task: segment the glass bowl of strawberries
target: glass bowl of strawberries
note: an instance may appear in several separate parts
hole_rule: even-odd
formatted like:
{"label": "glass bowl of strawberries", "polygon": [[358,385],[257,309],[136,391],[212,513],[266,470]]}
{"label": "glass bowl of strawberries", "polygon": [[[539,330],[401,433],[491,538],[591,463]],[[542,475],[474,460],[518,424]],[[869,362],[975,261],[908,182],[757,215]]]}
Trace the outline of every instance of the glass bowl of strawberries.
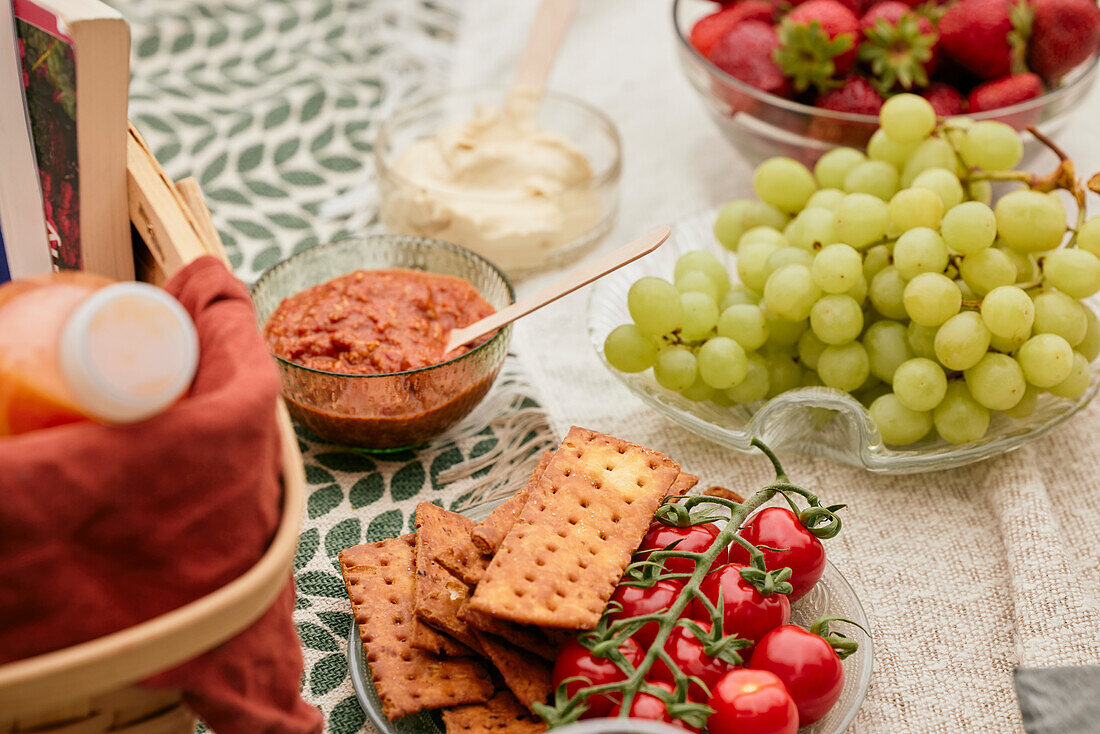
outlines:
{"label": "glass bowl of strawberries", "polygon": [[1100,54],[1100,10],[1093,0],[952,0],[922,4],[918,0],[795,0],[789,6],[764,0],[673,0],[673,19],[682,69],[724,135],[753,163],[781,154],[810,164],[833,146],[874,146],[878,112],[887,97],[910,90],[928,99],[941,117],[964,115],[976,120],[1000,120],[1022,130],[1031,124],[1049,136],[1055,136],[1073,108],[1092,87]]}

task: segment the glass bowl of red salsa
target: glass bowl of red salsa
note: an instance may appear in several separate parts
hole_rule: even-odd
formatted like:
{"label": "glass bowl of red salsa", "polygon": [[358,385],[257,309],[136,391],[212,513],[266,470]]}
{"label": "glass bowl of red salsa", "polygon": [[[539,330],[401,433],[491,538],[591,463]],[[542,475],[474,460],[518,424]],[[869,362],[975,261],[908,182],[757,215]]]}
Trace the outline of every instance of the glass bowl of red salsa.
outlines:
{"label": "glass bowl of red salsa", "polygon": [[489,261],[458,245],[418,237],[378,235],[337,241],[297,253],[264,273],[251,291],[259,325],[278,365],[285,401],[295,420],[325,440],[380,452],[417,446],[440,434],[466,416],[488,394],[507,353],[512,328],[508,325],[483,341],[442,355],[442,345],[452,327],[464,326],[515,301],[514,290],[506,275]]}

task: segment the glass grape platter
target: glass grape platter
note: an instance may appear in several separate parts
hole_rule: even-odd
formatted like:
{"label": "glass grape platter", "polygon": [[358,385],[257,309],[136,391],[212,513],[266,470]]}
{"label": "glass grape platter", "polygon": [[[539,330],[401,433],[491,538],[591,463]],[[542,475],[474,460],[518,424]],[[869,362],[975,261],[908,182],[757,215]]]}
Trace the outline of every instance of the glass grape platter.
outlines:
{"label": "glass grape platter", "polygon": [[[712,230],[716,210],[683,220],[673,227],[672,238],[656,252],[597,281],[590,294],[586,324],[591,344],[609,371],[643,401],[663,415],[703,437],[740,451],[752,451],[750,443],[755,436],[780,452],[793,450],[828,458],[883,474],[910,474],[959,467],[1014,450],[1063,423],[1087,405],[1100,389],[1100,361],[1091,365],[1092,379],[1086,393],[1072,401],[1043,393],[1033,414],[1020,420],[995,412],[986,435],[981,440],[957,446],[936,437],[902,448],[885,445],[866,407],[845,392],[827,387],[807,387],[790,390],[768,400],[725,408],[709,402],[694,402],[657,384],[650,370],[629,375],[610,367],[603,353],[603,343],[612,328],[631,321],[627,306],[627,294],[631,285],[644,275],[671,279],[677,258],[688,251],[702,249],[715,253],[735,275],[735,255],[716,242]],[[1086,301],[1096,311],[1099,295]]]}
{"label": "glass grape platter", "polygon": [[[799,730],[800,734],[841,734],[851,725],[866,695],[871,679],[873,664],[872,640],[861,631],[843,623],[835,623],[833,628],[859,641],[858,651],[843,660],[845,679],[840,698],[824,718]],[[361,643],[357,624],[352,624],[347,645],[349,672],[356,697],[371,724],[382,734],[445,734],[441,719],[436,712],[423,712],[406,716],[391,722],[383,714]],[[842,617],[856,622],[867,630],[872,628],[854,590],[829,560],[817,585],[805,596],[792,605],[791,622],[807,629],[816,620],[824,616]],[[594,719],[580,722],[554,730],[563,734],[643,734],[680,731],[669,727],[647,726],[654,723],[634,720]],[[472,519],[481,520],[506,497],[499,497],[479,503],[475,501],[460,512]]]}

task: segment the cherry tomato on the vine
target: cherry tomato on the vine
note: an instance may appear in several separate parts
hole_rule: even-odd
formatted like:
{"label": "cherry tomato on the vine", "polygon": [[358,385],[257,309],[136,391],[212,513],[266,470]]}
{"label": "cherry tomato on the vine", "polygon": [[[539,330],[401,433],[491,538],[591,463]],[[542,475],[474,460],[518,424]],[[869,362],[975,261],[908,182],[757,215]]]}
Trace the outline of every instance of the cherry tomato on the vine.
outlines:
{"label": "cherry tomato on the vine", "polygon": [[[788,595],[791,602],[796,601],[809,592],[821,577],[825,566],[825,552],[821,541],[802,525],[797,516],[785,507],[768,507],[753,516],[745,523],[740,532],[740,536],[754,545],[761,545],[787,550],[777,551],[762,549],[766,569],[772,570],[784,567],[792,568],[792,576],[789,580],[794,590]],[[749,565],[749,552],[737,542],[730,544],[729,553],[731,562]]]}
{"label": "cherry tomato on the vine", "polygon": [[781,680],[771,672],[739,668],[728,673],[717,683],[708,704],[715,712],[708,718],[707,727],[709,734],[795,734],[799,725],[798,713],[794,702]]}
{"label": "cherry tomato on the vine", "polygon": [[[764,596],[740,575],[741,564],[730,564],[709,573],[700,586],[700,592],[716,605],[721,591],[724,605],[723,630],[726,635],[736,634],[741,637],[757,642],[768,632],[781,625],[788,623],[790,618],[790,602],[785,594],[772,594]],[[699,619],[709,619],[709,614],[700,599],[693,599],[693,615]]]}
{"label": "cherry tomato on the vine", "polygon": [[844,683],[844,670],[839,656],[829,643],[820,636],[793,625],[784,625],[771,631],[760,640],[755,649],[748,667],[771,672],[783,681],[798,709],[800,726],[806,726],[820,719],[839,699]]}
{"label": "cherry tomato on the vine", "polygon": [[[554,666],[552,677],[552,684],[555,691],[565,679],[578,676],[588,679],[588,683],[581,681],[570,682],[566,687],[567,696],[572,697],[580,688],[622,681],[627,678],[611,658],[597,657],[575,639],[569,641],[558,654]],[[605,716],[616,703],[616,699],[601,694],[587,699],[588,708],[581,718],[595,718]],[[633,639],[628,638],[619,649],[632,666],[639,666],[645,654]]]}
{"label": "cherry tomato on the vine", "polygon": [[[668,713],[665,702],[660,698],[654,695],[640,690],[634,697],[628,714],[628,718],[649,720],[662,722],[687,731],[697,732],[699,730],[690,726],[681,719],[675,718]],[[656,681],[649,684],[672,693],[675,691],[674,686],[662,681]],[[608,715],[612,718],[618,717],[622,709],[622,703],[615,706]]]}
{"label": "cherry tomato on the vine", "polygon": [[[676,626],[670,633],[663,648],[672,660],[685,675],[699,677],[711,691],[719,679],[735,666],[724,661],[706,654],[704,644],[688,629],[682,626]],[[654,681],[665,681],[675,684],[675,677],[664,662],[659,657],[654,663],[649,674]],[[705,699],[709,695],[693,683],[689,691],[690,695]],[[706,621],[698,621],[699,626],[707,632],[711,632],[711,623]]]}
{"label": "cherry tomato on the vine", "polygon": [[[650,588],[644,588],[624,585],[618,586],[610,601],[621,603],[623,611],[615,614],[612,619],[626,618],[662,612],[670,608],[682,593],[683,585],[678,579],[658,580]],[[659,630],[659,622],[649,622],[632,636],[643,647],[650,646]]]}
{"label": "cherry tomato on the vine", "polygon": [[[666,525],[658,521],[653,523],[639,547],[639,552],[647,550],[660,550],[679,540],[674,550],[693,552],[704,552],[709,549],[720,532],[719,528],[712,523],[705,523],[683,527]],[[664,560],[664,568],[668,573],[692,573],[695,569],[695,563],[691,559],[671,557]],[[728,562],[728,550],[723,548],[710,568],[715,569]]]}

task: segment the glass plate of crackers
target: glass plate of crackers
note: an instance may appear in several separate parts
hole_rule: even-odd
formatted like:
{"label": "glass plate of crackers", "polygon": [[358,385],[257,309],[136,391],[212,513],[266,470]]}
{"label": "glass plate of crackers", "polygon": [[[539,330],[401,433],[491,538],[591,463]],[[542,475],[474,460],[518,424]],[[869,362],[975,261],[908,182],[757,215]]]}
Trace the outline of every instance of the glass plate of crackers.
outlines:
{"label": "glass plate of crackers", "polygon": [[[339,557],[356,620],[348,641],[349,671],[358,700],[371,723],[382,734],[427,734],[497,732],[532,734],[546,729],[528,707],[550,697],[552,664],[560,645],[597,621],[626,561],[637,547],[664,495],[689,490],[698,479],[658,452],[586,429],[572,428],[556,453],[546,452],[528,482],[511,497],[466,503],[460,514],[426,502],[417,507],[416,532],[385,541],[348,548]],[[806,627],[822,616],[844,617],[869,630],[868,620],[853,589],[830,562],[815,588],[792,606],[791,622]],[[868,688],[872,667],[871,639],[854,629],[860,649],[844,660],[845,682],[840,699],[823,719],[799,731],[809,734],[839,734],[852,723]],[[623,719],[581,721],[587,734],[622,732]]]}

